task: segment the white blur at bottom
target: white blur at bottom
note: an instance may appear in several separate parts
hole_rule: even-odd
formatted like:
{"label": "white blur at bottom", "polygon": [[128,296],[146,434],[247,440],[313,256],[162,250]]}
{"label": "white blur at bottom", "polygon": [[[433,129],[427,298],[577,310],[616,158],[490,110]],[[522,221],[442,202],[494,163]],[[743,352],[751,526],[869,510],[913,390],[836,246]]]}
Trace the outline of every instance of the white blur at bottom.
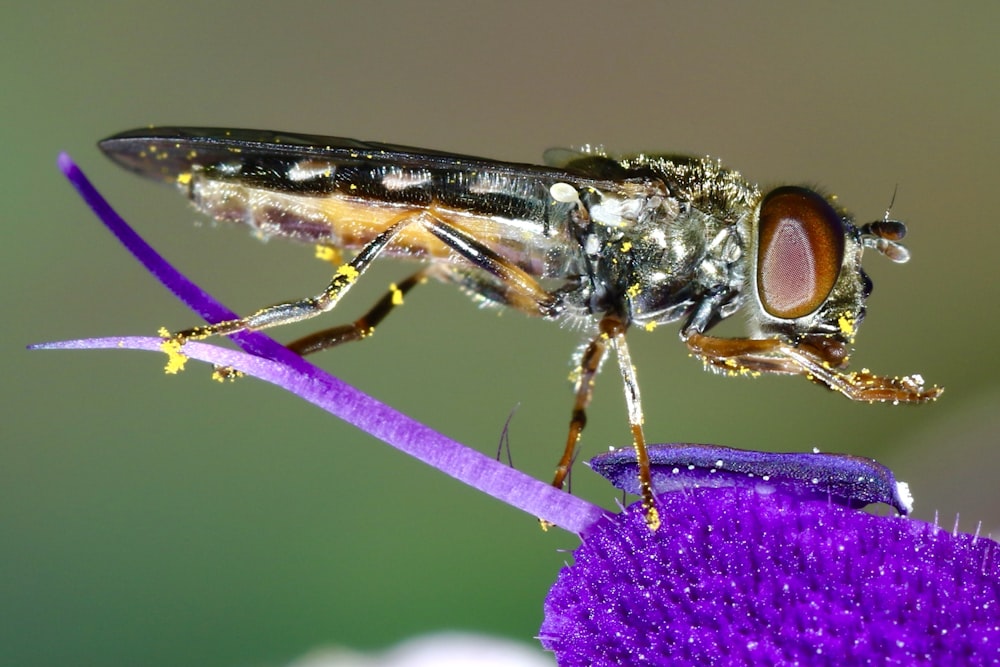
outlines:
{"label": "white blur at bottom", "polygon": [[291,663],[287,667],[554,667],[554,661],[551,655],[527,644],[489,636],[455,632],[454,631],[416,637],[380,652],[359,652],[342,648],[318,649]]}

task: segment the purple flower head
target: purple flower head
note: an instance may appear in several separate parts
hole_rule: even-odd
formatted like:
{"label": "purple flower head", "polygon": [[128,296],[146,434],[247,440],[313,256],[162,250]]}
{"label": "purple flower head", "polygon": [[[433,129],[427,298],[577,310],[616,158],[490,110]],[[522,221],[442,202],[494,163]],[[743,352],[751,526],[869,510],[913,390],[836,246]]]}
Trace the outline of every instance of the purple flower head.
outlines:
{"label": "purple flower head", "polygon": [[[908,503],[887,468],[857,458],[751,453],[694,445],[653,450],[660,459],[658,507],[664,524],[656,533],[648,529],[639,503],[615,515],[509,468],[414,421],[327,374],[261,333],[245,332],[231,336],[243,351],[190,342],[180,349],[184,356],[235,369],[286,389],[454,477],[509,504],[581,536],[582,543],[548,595],[540,639],[562,665],[914,665],[1000,665],[1000,545],[984,537],[954,534],[916,520],[867,514],[851,507],[880,500],[905,511]],[[113,211],[65,154],[59,166],[99,217],[119,239],[174,294],[210,322],[233,318],[233,314],[168,264]],[[122,337],[42,344],[35,349],[129,348],[161,351],[162,338]],[[629,453],[602,456],[594,465],[625,484],[634,479]]]}
{"label": "purple flower head", "polygon": [[[540,640],[565,665],[669,664],[674,665],[975,665],[1000,664],[1000,544],[977,536],[953,534],[921,521],[867,514],[848,507],[858,501],[837,495],[847,474],[867,487],[867,500],[897,504],[900,498],[890,472],[872,461],[834,455],[741,452],[713,446],[673,445],[650,449],[658,489],[673,489],[656,497],[665,523],[655,534],[646,529],[640,503],[620,515],[600,521],[587,535],[547,598]],[[596,458],[592,465],[627,486],[634,484],[635,458],[626,449]],[[770,461],[770,469],[745,473],[761,460]],[[803,480],[826,491],[819,493],[804,490]]]}
{"label": "purple flower head", "polygon": [[762,493],[751,485],[718,488],[705,487],[657,496],[664,526],[654,534],[646,528],[639,503],[618,516],[600,521],[574,553],[574,565],[564,568],[547,599],[540,636],[544,646],[555,653],[560,665],[1000,665],[1000,546],[991,540],[951,533],[922,522],[892,517],[879,517],[821,501],[808,501],[783,493]]}

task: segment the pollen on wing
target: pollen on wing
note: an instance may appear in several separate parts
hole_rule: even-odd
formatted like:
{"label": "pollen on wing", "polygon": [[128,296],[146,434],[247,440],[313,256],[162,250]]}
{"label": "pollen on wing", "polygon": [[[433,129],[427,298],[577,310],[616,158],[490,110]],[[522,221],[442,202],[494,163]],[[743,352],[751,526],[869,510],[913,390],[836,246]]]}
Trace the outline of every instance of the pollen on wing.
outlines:
{"label": "pollen on wing", "polygon": [[164,368],[165,373],[170,374],[176,374],[183,370],[188,358],[180,351],[182,344],[180,341],[172,337],[171,333],[165,328],[160,328],[157,334],[167,339],[160,346],[162,351],[167,354],[168,360]]}

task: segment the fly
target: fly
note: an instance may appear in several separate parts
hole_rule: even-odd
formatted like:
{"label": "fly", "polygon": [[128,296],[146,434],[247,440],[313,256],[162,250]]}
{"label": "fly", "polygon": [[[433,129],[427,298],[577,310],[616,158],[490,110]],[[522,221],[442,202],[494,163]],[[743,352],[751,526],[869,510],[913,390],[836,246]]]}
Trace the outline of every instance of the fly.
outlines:
{"label": "fly", "polygon": [[[615,354],[623,383],[638,472],[638,487],[651,530],[661,523],[654,502],[638,381],[626,341],[626,332],[681,321],[680,340],[712,370],[729,375],[797,374],[857,401],[920,403],[937,398],[942,389],[925,386],[921,376],[889,377],[847,369],[849,355],[872,285],[860,262],[867,247],[897,262],[906,262],[905,225],[888,217],[858,226],[830,197],[805,187],[783,186],[764,193],[738,173],[708,159],[652,154],[613,157],[596,148],[546,153],[548,166],[502,162],[429,150],[339,138],[260,131],[193,128],[153,128],[124,132],[100,142],[101,149],[117,163],[144,176],[175,183],[197,208],[219,221],[241,223],[261,237],[283,237],[320,246],[335,258],[347,254],[325,289],[313,296],[269,306],[243,318],[194,327],[170,335],[175,343],[306,320],[332,309],[377,257],[413,259],[420,268],[389,291],[359,320],[296,340],[287,347],[303,355],[369,336],[408,290],[430,278],[456,285],[480,301],[578,327],[588,336],[575,359],[575,397],[566,441],[552,484],[561,489],[576,453],[596,377],[609,350]],[[745,338],[721,338],[708,333],[714,325],[740,311],[750,327]]]}

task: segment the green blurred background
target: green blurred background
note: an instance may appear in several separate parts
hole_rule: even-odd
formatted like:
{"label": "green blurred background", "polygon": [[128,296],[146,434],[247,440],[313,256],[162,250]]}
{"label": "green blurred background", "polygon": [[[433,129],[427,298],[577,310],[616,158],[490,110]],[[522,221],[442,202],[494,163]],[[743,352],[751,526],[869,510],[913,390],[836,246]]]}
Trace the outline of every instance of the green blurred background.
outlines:
{"label": "green blurred background", "polygon": [[[374,4],[172,2],[153,5],[44,3],[0,8],[3,218],[3,418],[0,457],[0,663],[7,665],[119,664],[236,666],[278,664],[326,643],[376,648],[417,633],[453,628],[497,633],[530,641],[540,622],[542,598],[575,541],[428,469],[294,398],[254,380],[216,385],[203,367],[166,378],[159,356],[133,352],[25,352],[30,341],[152,332],[197,323],[98,224],[54,168],[57,151],[69,150],[116,206],[167,257],[238,312],[319,289],[330,268],[311,259],[312,249],[193,224],[198,218],[175,193],[117,170],[98,153],[94,142],[111,133],[152,123],[271,128],[374,139],[519,161],[536,161],[546,147],[594,142],[619,150],[679,151],[717,156],[760,183],[818,183],[836,192],[864,221],[880,217],[898,183],[894,215],[909,222],[912,263],[898,267],[870,252],[866,265],[876,284],[854,362],[884,373],[919,373],[948,389],[941,402],[921,408],[855,405],[798,379],[728,380],[702,372],[670,330],[632,336],[651,438],[778,450],[837,450],[879,457],[913,485],[919,518],[1000,532],[997,263],[999,5],[995,3],[759,4],[606,3]],[[459,440],[492,453],[509,412],[515,464],[537,477],[548,478],[563,439],[572,397],[566,379],[577,333],[515,315],[479,310],[454,289],[432,284],[414,293],[370,342],[327,353],[319,362],[340,377]],[[612,369],[601,378],[583,444],[585,456],[629,441],[619,380]],[[359,286],[325,324],[353,319],[409,267],[389,264]],[[611,507],[617,494],[581,466],[574,479],[574,492]]]}

